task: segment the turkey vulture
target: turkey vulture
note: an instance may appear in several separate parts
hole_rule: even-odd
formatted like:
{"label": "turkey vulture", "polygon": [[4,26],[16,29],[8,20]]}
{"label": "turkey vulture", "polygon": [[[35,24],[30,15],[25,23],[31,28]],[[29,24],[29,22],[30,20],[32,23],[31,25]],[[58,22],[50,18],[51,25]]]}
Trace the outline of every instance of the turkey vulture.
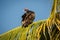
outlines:
{"label": "turkey vulture", "polygon": [[26,27],[30,24],[32,23],[35,18],[35,13],[32,11],[27,9],[23,10],[26,12],[22,15],[22,27]]}

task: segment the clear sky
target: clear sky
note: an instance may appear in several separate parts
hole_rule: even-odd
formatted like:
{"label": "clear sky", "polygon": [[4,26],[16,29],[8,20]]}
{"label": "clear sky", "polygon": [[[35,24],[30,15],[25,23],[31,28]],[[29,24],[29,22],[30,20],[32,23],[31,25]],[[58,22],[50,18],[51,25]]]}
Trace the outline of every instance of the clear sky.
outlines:
{"label": "clear sky", "polygon": [[10,30],[18,26],[21,26],[21,17],[24,13],[23,9],[26,8],[30,9],[30,10],[34,11],[36,16],[34,21],[36,21],[46,19],[48,18],[51,11],[53,1],[51,0],[0,0],[0,34],[1,34],[8,31],[9,30]]}

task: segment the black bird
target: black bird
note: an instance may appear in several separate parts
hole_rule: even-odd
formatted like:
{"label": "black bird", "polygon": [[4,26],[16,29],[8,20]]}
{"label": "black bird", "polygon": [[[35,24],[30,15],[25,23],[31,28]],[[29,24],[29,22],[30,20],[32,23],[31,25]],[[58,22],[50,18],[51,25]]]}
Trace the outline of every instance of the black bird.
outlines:
{"label": "black bird", "polygon": [[25,12],[22,16],[22,27],[28,27],[28,25],[32,23],[34,21],[35,17],[35,13],[33,11],[26,9],[24,9]]}

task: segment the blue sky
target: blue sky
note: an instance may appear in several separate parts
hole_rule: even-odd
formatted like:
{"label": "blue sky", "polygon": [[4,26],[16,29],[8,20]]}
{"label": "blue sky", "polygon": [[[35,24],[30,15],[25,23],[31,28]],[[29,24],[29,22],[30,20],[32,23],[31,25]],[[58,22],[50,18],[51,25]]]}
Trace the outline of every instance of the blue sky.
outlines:
{"label": "blue sky", "polygon": [[18,26],[21,26],[21,17],[24,13],[23,9],[26,8],[27,8],[34,11],[36,16],[34,21],[36,21],[46,19],[48,18],[51,11],[53,1],[51,0],[0,0],[0,34],[1,34],[10,30]]}

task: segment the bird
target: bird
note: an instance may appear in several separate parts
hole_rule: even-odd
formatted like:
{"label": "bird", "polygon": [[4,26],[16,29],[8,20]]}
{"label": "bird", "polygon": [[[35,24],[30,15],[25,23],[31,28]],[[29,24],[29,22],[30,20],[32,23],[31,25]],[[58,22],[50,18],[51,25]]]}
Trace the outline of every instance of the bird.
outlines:
{"label": "bird", "polygon": [[26,8],[24,10],[25,12],[22,16],[22,27],[28,27],[29,24],[30,26],[31,22],[32,24],[35,18],[35,12],[30,10]]}

